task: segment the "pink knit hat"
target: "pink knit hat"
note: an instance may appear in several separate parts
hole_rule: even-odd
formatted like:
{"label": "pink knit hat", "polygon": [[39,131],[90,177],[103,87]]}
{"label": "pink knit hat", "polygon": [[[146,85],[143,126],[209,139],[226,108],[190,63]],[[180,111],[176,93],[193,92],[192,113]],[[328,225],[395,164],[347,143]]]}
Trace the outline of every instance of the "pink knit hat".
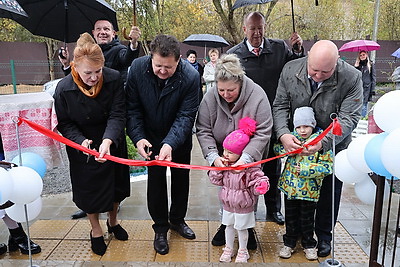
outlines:
{"label": "pink knit hat", "polygon": [[249,142],[251,137],[254,133],[256,129],[256,121],[248,117],[244,117],[246,118],[242,118],[239,122],[239,129],[232,132],[227,136],[223,142],[223,147],[228,150],[236,154],[240,155]]}

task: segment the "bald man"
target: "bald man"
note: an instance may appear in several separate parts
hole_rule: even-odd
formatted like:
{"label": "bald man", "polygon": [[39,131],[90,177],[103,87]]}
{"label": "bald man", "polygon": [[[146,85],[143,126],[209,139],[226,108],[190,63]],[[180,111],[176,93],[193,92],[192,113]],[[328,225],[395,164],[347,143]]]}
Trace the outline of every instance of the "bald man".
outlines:
{"label": "bald man", "polygon": [[[338,49],[332,41],[322,40],[314,44],[307,57],[288,62],[283,69],[278,85],[276,96],[273,105],[273,115],[274,129],[279,140],[284,146],[287,151],[292,151],[301,147],[301,142],[290,133],[293,129],[293,112],[298,107],[308,106],[313,107],[318,128],[326,129],[332,121],[331,114],[336,114],[343,130],[343,136],[335,136],[335,152],[337,153],[346,148],[351,141],[351,133],[360,119],[363,100],[363,93],[361,73],[355,68],[339,58]],[[320,193],[320,198],[317,205],[315,225],[315,230],[318,240],[318,257],[326,257],[331,253],[332,225],[331,201],[332,197],[332,174],[324,178]],[[330,133],[315,145],[308,148],[303,154],[308,155],[321,151],[332,149],[332,141],[333,135]],[[336,223],[338,213],[342,187],[342,182],[335,178],[335,194],[334,217]]]}

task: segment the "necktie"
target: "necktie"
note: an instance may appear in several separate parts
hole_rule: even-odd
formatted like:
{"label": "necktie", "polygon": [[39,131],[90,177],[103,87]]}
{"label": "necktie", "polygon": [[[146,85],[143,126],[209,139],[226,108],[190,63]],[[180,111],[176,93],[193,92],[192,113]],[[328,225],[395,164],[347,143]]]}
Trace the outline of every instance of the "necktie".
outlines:
{"label": "necktie", "polygon": [[252,52],[257,56],[259,56],[260,50],[260,49],[258,46],[257,48],[253,48]]}
{"label": "necktie", "polygon": [[311,78],[309,79],[312,93],[314,93],[318,88],[318,83],[316,82]]}

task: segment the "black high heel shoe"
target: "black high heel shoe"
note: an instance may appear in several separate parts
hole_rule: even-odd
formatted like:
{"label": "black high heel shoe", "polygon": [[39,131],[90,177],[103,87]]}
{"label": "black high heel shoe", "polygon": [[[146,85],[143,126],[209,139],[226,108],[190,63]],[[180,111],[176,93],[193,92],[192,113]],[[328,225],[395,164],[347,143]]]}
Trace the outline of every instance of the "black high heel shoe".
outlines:
{"label": "black high heel shoe", "polygon": [[[8,242],[8,248],[10,252],[11,252],[15,251],[19,249],[22,254],[29,254],[28,239],[28,238],[23,229],[21,224],[19,222],[18,224],[19,228],[13,229],[9,229],[10,235]],[[31,250],[31,254],[36,254],[41,252],[41,247],[37,244],[35,243],[31,240],[29,240]]]}
{"label": "black high heel shoe", "polygon": [[108,233],[113,233],[116,239],[121,240],[123,241],[128,240],[128,233],[122,228],[120,224],[114,226],[110,226],[110,225],[107,219],[106,224],[108,229]]}
{"label": "black high heel shoe", "polygon": [[105,243],[104,238],[103,236],[97,237],[92,237],[92,231],[90,231],[91,247],[92,251],[96,254],[101,256],[105,254],[107,247],[107,246]]}

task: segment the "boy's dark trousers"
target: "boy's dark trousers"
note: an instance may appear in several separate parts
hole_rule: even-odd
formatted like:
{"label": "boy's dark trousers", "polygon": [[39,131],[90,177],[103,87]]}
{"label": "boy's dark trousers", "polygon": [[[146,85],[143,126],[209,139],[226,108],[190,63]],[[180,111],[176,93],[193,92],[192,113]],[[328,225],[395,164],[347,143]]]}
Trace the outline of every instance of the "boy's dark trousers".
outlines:
{"label": "boy's dark trousers", "polygon": [[317,242],[314,238],[314,218],[317,205],[317,202],[308,201],[304,200],[288,200],[285,194],[285,217],[286,233],[283,235],[284,245],[295,249],[298,237],[301,237],[301,243],[303,248],[316,248]]}

